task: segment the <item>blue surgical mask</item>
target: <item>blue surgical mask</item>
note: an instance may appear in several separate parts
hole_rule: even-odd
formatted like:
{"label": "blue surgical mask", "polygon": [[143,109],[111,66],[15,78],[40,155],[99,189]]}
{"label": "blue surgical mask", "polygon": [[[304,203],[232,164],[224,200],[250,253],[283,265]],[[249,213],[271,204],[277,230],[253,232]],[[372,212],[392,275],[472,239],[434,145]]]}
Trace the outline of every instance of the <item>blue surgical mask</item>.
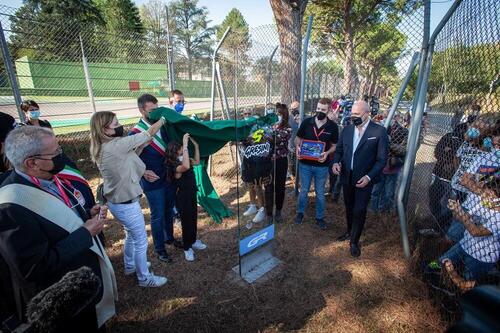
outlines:
{"label": "blue surgical mask", "polygon": [[483,144],[482,144],[484,149],[488,151],[492,150],[493,146],[493,142],[491,137],[485,137],[483,140]]}
{"label": "blue surgical mask", "polygon": [[29,111],[30,115],[30,118],[33,119],[39,119],[39,118],[41,114],[41,112],[37,109],[35,110],[33,110]]}
{"label": "blue surgical mask", "polygon": [[475,139],[479,137],[480,135],[480,130],[474,127],[470,127],[467,131],[467,136],[471,139]]}
{"label": "blue surgical mask", "polygon": [[175,106],[175,111],[179,113],[183,113],[182,112],[184,109],[184,103],[177,103]]}

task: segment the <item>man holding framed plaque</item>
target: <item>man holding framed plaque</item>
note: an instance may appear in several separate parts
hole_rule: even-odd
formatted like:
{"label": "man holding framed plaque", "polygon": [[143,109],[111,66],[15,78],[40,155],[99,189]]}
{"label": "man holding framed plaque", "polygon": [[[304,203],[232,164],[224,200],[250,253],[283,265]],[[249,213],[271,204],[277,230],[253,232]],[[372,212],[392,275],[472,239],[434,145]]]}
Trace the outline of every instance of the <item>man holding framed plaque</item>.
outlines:
{"label": "man holding framed plaque", "polygon": [[302,224],[304,214],[308,201],[308,194],[313,178],[316,197],[316,223],[322,230],[326,229],[324,218],[325,198],[324,193],[326,180],[328,176],[328,170],[329,160],[332,156],[335,150],[339,135],[338,125],[326,117],[332,102],[326,98],[322,98],[318,102],[315,116],[304,119],[299,128],[296,136],[295,141],[299,163],[299,176],[301,187],[297,207],[296,224]]}

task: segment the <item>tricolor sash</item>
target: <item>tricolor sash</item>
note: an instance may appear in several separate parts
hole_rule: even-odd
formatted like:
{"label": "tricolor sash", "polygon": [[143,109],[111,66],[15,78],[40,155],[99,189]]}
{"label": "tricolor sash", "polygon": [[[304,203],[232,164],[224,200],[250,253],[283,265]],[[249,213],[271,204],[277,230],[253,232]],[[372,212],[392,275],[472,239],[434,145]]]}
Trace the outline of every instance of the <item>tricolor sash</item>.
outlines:
{"label": "tricolor sash", "polygon": [[78,181],[88,186],[88,182],[87,181],[83,176],[80,171],[67,165],[65,165],[64,169],[56,175],[58,176],[58,177],[72,181]]}
{"label": "tricolor sash", "polygon": [[[0,204],[7,203],[11,203],[19,205],[32,212],[57,225],[70,233],[83,226],[84,221],[70,208],[54,196],[44,191],[34,187],[20,184],[10,184],[0,188]],[[98,237],[92,237],[93,241],[93,245],[89,248],[98,256],[101,273],[101,278],[103,289],[103,294],[101,300],[95,305],[98,324],[99,328],[110,318],[115,314],[115,302],[118,298],[116,282],[113,267]]]}
{"label": "tricolor sash", "polygon": [[[161,137],[160,132],[160,131],[154,135],[152,140],[150,144],[151,147],[157,151],[163,156],[165,156],[166,148],[166,144]],[[137,133],[141,133],[146,131],[152,126],[146,122],[142,119],[140,119],[139,123],[135,126],[132,128],[132,132]]]}

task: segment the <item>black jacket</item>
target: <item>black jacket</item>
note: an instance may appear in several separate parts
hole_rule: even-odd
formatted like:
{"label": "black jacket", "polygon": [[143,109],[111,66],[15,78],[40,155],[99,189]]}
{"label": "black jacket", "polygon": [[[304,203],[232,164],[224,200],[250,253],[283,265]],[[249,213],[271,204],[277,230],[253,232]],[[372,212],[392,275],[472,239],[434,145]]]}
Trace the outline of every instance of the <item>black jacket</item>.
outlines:
{"label": "black jacket", "polygon": [[[1,262],[8,264],[10,272],[5,270],[0,271],[1,282],[0,286],[5,286],[12,282],[11,278],[14,278],[15,283],[12,287],[14,292],[19,291],[22,295],[22,302],[23,312],[28,301],[37,293],[61,279],[66,273],[84,266],[89,266],[97,276],[101,279],[98,257],[90,248],[92,244],[92,237],[86,228],[82,227],[70,233],[55,224],[19,205],[6,203],[0,205],[0,254],[2,258]],[[91,332],[97,329],[95,303],[90,305],[78,316],[74,318],[73,323],[78,331],[87,331]],[[21,184],[37,188],[36,186],[15,172],[11,172],[3,182],[1,187],[11,184]],[[79,209],[80,216],[84,222],[88,218],[84,209]],[[12,293],[0,289],[1,297],[12,297]],[[11,305],[15,303],[12,299],[4,302]],[[15,308],[10,310],[12,314],[18,313]],[[102,289],[97,298],[102,298]],[[18,272],[20,276],[10,274],[14,272]]]}
{"label": "black jacket", "polygon": [[387,133],[385,128],[370,121],[359,143],[355,152],[353,152],[353,137],[355,126],[349,125],[343,129],[334,154],[333,163],[341,163],[341,175],[340,180],[341,184],[348,184],[351,171],[350,169],[352,154],[354,156],[351,185],[355,185],[357,181],[367,174],[371,178],[370,184],[375,184],[380,181],[381,174],[387,162],[389,142]]}

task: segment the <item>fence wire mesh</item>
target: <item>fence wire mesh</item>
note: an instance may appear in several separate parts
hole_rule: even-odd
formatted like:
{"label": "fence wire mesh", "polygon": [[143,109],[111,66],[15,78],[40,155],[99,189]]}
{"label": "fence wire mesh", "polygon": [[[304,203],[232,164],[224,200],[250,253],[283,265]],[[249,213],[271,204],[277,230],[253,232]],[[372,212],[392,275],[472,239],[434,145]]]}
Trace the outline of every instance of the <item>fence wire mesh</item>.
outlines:
{"label": "fence wire mesh", "polygon": [[[437,38],[429,87],[429,100],[423,126],[407,211],[414,231],[412,235],[419,271],[427,278],[431,277],[437,299],[450,318],[456,314],[456,300],[460,293],[474,285],[498,280],[495,272],[470,276],[470,260],[461,251],[459,261],[442,268],[426,265],[443,255],[450,245],[444,238],[449,229],[457,228],[457,214],[450,211],[447,200],[457,191],[465,192],[469,201],[459,198],[466,215],[493,234],[477,239],[468,228],[458,246],[477,261],[497,264],[499,247],[498,190],[498,154],[484,149],[485,137],[498,149],[498,87],[500,83],[499,31],[500,3],[494,0],[464,0]],[[96,111],[115,111],[123,124],[133,125],[139,117],[135,99],[144,92],[159,97],[160,106],[168,104],[169,90],[167,59],[167,36],[165,30],[145,30],[141,33],[109,32],[97,25],[66,25],[35,19],[30,12],[0,5],[0,17],[23,99],[33,99],[41,106],[42,118],[50,122],[69,156],[77,161],[89,161],[88,123],[95,106]],[[329,116],[340,125],[348,124],[353,100],[366,97],[372,108],[372,119],[380,123],[385,121],[391,102],[409,67],[415,52],[421,49],[424,22],[423,1],[415,0],[396,10],[381,7],[369,15],[377,24],[369,30],[359,29],[349,42],[321,27],[321,15],[316,15],[307,60],[305,99],[306,116],[312,114],[320,97],[331,97],[333,111]],[[266,108],[275,108],[277,102],[289,102],[289,94],[283,94],[284,78],[297,72],[298,66],[284,67],[278,31],[275,25],[267,25],[242,31],[230,31],[215,60],[217,77],[215,91],[214,119],[243,118],[245,114],[263,115]],[[382,182],[374,188],[371,206],[376,213],[394,210],[394,198],[405,153],[418,70],[414,70],[412,77],[389,128],[391,143],[389,160]],[[193,59],[176,47],[180,42],[173,31],[175,88],[182,90],[187,100],[185,115],[196,114],[201,118],[210,119],[212,59],[207,56]],[[213,184],[220,193],[229,182],[235,184],[239,157],[233,144],[229,144],[212,157]],[[0,61],[0,111],[18,117],[3,57]],[[482,186],[479,195],[466,186],[467,181]],[[470,128],[478,128],[479,137],[471,139]],[[350,42],[357,46],[353,51],[348,48]],[[94,101],[89,97],[88,80]],[[329,184],[330,190],[335,193],[336,186]]]}
{"label": "fence wire mesh", "polygon": [[500,69],[499,45],[500,37],[498,19],[500,15],[500,2],[492,0],[465,0],[458,7],[437,37],[429,82],[427,111],[422,122],[421,137],[408,203],[408,217],[413,228],[414,256],[417,270],[422,274],[446,319],[452,321],[459,316],[458,296],[479,284],[499,284],[498,262],[500,249],[499,179],[500,145],[499,81]]}

